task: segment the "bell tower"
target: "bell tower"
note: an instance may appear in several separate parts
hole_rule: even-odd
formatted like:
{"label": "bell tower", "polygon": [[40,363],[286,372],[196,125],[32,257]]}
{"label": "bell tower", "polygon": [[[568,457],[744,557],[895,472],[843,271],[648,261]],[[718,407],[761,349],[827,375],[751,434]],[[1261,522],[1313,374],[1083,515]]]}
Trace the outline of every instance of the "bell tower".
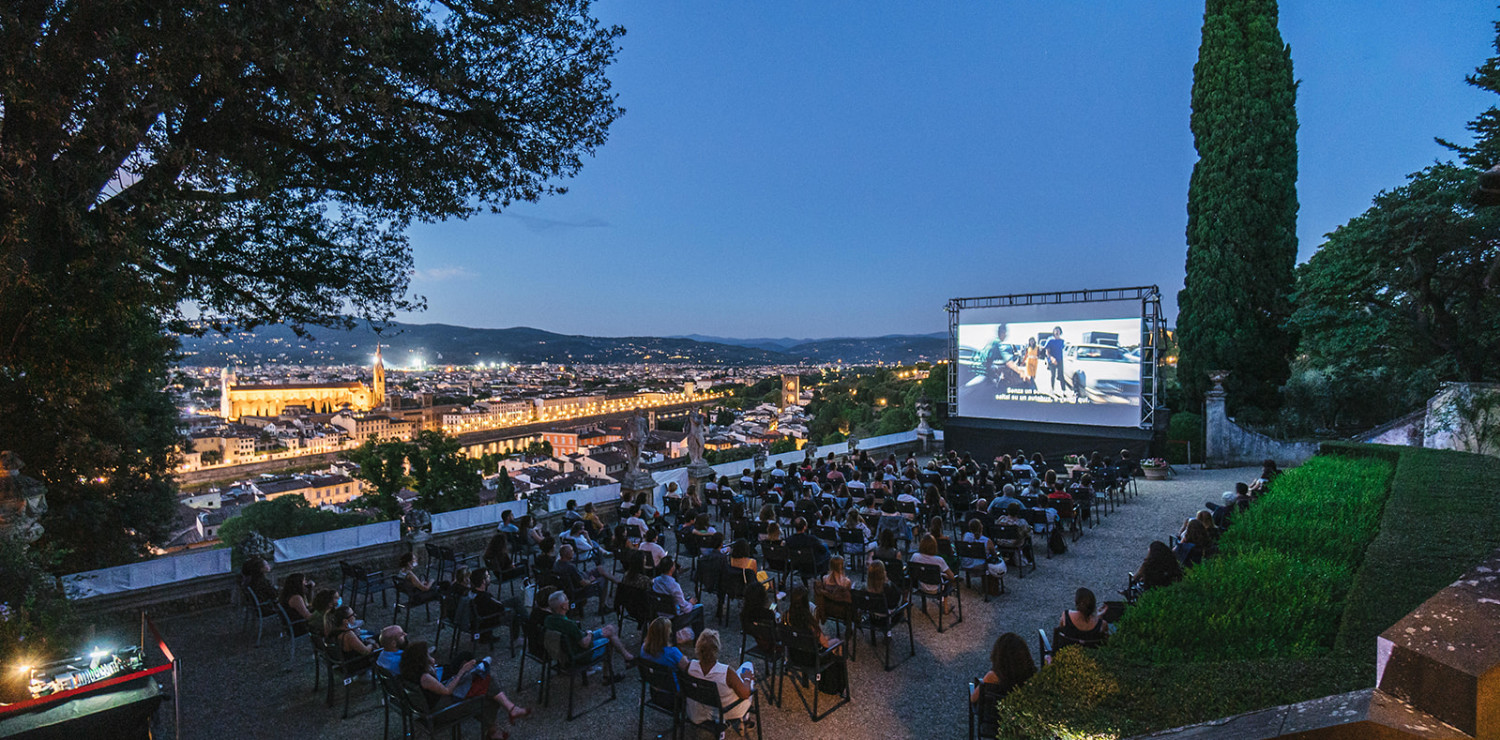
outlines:
{"label": "bell tower", "polygon": [[230,390],[235,380],[235,376],[229,366],[224,366],[221,371],[221,386],[220,415],[223,419],[228,420],[232,417],[233,411]]}
{"label": "bell tower", "polygon": [[384,407],[386,400],[386,386],[385,369],[383,363],[380,344],[377,342],[375,357],[372,372],[373,377],[372,384],[372,408],[379,408]]}

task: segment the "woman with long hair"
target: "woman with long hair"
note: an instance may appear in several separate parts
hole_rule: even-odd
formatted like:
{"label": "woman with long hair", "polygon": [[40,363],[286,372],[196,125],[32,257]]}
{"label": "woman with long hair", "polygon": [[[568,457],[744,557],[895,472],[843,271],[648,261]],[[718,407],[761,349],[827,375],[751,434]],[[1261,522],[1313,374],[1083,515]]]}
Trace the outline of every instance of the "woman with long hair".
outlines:
{"label": "woman with long hair", "polygon": [[[981,684],[999,685],[999,696],[1003,697],[1033,676],[1036,672],[1036,666],[1023,639],[1014,633],[1008,632],[1001,635],[994,643],[990,655],[990,669],[981,680]],[[970,695],[971,704],[981,699],[981,688],[977,685]]]}
{"label": "woman with long hair", "polygon": [[311,617],[311,610],[308,603],[309,593],[314,584],[301,573],[293,573],[284,578],[278,601],[292,621],[294,638],[307,634],[308,621]]}
{"label": "woman with long hair", "polygon": [[689,661],[675,644],[671,620],[664,617],[657,617],[648,626],[640,653],[640,657],[662,665],[668,668],[686,670]]}
{"label": "woman with long hair", "polygon": [[[475,689],[473,672],[479,662],[469,659],[455,670],[443,672],[450,673],[445,680],[439,678],[438,669],[430,644],[424,640],[408,644],[403,651],[398,666],[400,679],[419,687],[427,702],[429,712],[437,712],[468,697]],[[530,710],[516,706],[499,688],[500,682],[492,676],[488,680],[491,689],[484,692],[492,701],[482,702],[480,710],[481,725],[489,740],[505,740],[510,734],[496,722],[499,707],[506,709],[510,724],[530,714]],[[487,671],[489,659],[485,659]]]}
{"label": "woman with long hair", "polygon": [[1149,546],[1147,555],[1132,577],[1131,584],[1146,589],[1169,585],[1182,579],[1183,573],[1180,564],[1170,548],[1162,541],[1153,541]]}

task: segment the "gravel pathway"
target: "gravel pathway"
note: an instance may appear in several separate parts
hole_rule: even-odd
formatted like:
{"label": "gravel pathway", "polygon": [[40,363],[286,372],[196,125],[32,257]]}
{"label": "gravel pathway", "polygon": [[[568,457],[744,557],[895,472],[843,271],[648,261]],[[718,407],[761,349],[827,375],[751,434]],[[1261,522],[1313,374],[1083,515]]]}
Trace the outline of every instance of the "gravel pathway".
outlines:
{"label": "gravel pathway", "polygon": [[[1144,555],[1148,542],[1176,533],[1184,520],[1237,481],[1254,478],[1255,469],[1181,470],[1172,481],[1139,481],[1139,495],[1104,517],[1063,555],[1048,559],[1038,547],[1039,568],[1021,580],[1013,573],[1006,578],[1007,593],[986,604],[975,590],[964,590],[964,622],[939,635],[931,622],[918,613],[915,620],[916,654],[887,674],[864,644],[850,670],[853,702],[812,724],[788,681],[782,708],[762,701],[763,731],[768,738],[962,738],[966,733],[965,683],[986,671],[990,644],[1007,630],[1020,634],[1035,651],[1037,628],[1051,628],[1080,585],[1090,588],[1102,599],[1112,599]],[[372,738],[382,736],[383,710],[367,679],[355,684],[350,718],[324,705],[322,692],[313,692],[311,660],[305,643],[299,644],[295,663],[288,663],[286,638],[267,637],[258,648],[238,632],[238,612],[224,608],[161,620],[163,635],[184,660],[183,735],[189,738]],[[595,707],[572,722],[565,722],[565,689],[554,692],[552,707],[542,708],[533,688],[511,698],[537,712],[512,730],[514,738],[634,738],[640,682],[633,677],[620,684],[618,700]],[[497,675],[513,690],[518,665],[499,649]],[[596,684],[579,690],[579,705],[590,708],[608,692]],[[409,631],[414,638],[430,638],[434,629],[418,610]],[[725,626],[722,638],[730,658],[737,654],[740,637],[737,627]],[[665,719],[647,712],[646,735],[666,731]],[[377,607],[364,616],[371,624],[382,624],[389,611]],[[895,656],[906,656],[905,630],[897,632]],[[626,623],[626,642],[636,646],[640,636]],[[477,727],[463,736],[478,737]]]}

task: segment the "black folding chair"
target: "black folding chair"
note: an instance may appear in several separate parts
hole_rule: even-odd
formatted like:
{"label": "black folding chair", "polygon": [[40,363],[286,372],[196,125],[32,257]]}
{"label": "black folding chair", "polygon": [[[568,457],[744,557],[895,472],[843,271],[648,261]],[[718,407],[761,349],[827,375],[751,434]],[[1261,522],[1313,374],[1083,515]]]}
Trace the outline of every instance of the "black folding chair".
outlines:
{"label": "black folding chair", "polygon": [[350,605],[358,613],[365,613],[360,604],[360,598],[364,596],[364,606],[368,607],[372,596],[377,593],[382,596],[382,606],[388,605],[383,570],[372,570],[352,564],[346,561],[340,561],[341,585],[346,592],[350,593]]}
{"label": "black folding chair", "polygon": [[1050,631],[1046,629],[1038,629],[1039,654],[1043,665],[1049,664],[1055,656],[1057,651],[1063,648],[1076,645],[1084,649],[1091,649],[1107,643],[1108,635],[1093,639],[1080,639],[1067,636],[1058,628],[1054,626]]}
{"label": "black folding chair", "polygon": [[[963,621],[962,606],[962,592],[957,586],[957,580],[944,579],[942,570],[936,564],[909,562],[908,566],[912,579],[911,594],[922,598],[923,612],[932,620],[927,608],[929,599],[937,599],[940,603],[940,613],[935,623],[940,634],[944,631],[944,617],[941,600],[947,596],[954,596],[957,600],[957,617],[952,624],[957,625]],[[936,590],[930,592],[922,588],[923,585],[935,587]]]}
{"label": "black folding chair", "polygon": [[999,585],[998,589],[1000,594],[1005,594],[1003,575],[994,576],[989,573],[988,566],[996,559],[990,556],[984,543],[976,542],[959,541],[954,544],[960,561],[977,561],[977,565],[973,567],[960,567],[964,577],[965,585],[972,587],[971,576],[980,576],[983,600],[988,604],[989,598],[988,580],[993,578],[998,580]]}
{"label": "black folding chair", "polygon": [[402,737],[416,737],[417,730],[421,729],[430,738],[435,737],[439,731],[448,730],[452,739],[457,740],[464,721],[472,719],[479,722],[480,706],[485,697],[473,697],[454,702],[435,712],[431,711],[426,695],[419,686],[404,681],[377,667],[375,671],[376,681],[384,698],[385,710],[385,728],[382,736],[389,739],[390,711],[395,708],[401,720]]}
{"label": "black folding chair", "polygon": [[[816,634],[786,627],[782,632],[786,656],[781,668],[783,676],[789,673],[795,676],[794,689],[813,722],[817,722],[851,701],[850,679],[841,642],[836,642],[825,649]],[[845,676],[844,685],[838,695],[840,700],[820,714],[818,710],[820,696],[823,692],[817,685],[822,677],[836,667],[841,668]],[[810,706],[802,691],[802,686],[811,683],[813,698]]]}
{"label": "black folding chair", "polygon": [[850,640],[850,660],[856,660],[859,640],[858,630],[860,626],[869,626],[872,646],[878,645],[878,641],[883,637],[885,645],[883,667],[888,672],[894,667],[891,661],[892,634],[898,619],[906,623],[908,634],[909,658],[915,655],[910,598],[904,598],[895,606],[889,608],[883,595],[860,589],[851,590],[851,603],[856,619],[854,632]]}
{"label": "black folding chair", "polygon": [[676,739],[679,735],[684,716],[684,700],[678,684],[677,671],[655,662],[642,658],[636,664],[640,675],[641,691],[638,719],[637,740],[642,740],[645,714],[647,709],[671,717],[671,736]]}
{"label": "black folding chair", "polygon": [[[776,688],[781,664],[785,657],[784,645],[780,641],[780,625],[773,619],[766,620],[752,620],[748,629],[742,630],[740,660],[761,660],[766,670],[756,674],[764,678],[760,683],[767,685],[767,696],[780,707],[779,692]],[[750,639],[754,640],[755,644],[746,648]]]}
{"label": "black folding chair", "polygon": [[677,677],[684,698],[709,708],[713,713],[709,719],[701,723],[688,723],[694,731],[705,730],[714,738],[721,737],[731,723],[724,717],[742,704],[749,703],[744,716],[754,715],[756,738],[762,738],[762,725],[757,692],[752,691],[749,697],[735,701],[727,705],[723,705],[718,686],[715,682],[691,676],[683,672],[678,672]]}
{"label": "black folding chair", "polygon": [[1011,524],[993,524],[988,530],[988,535],[995,543],[1000,555],[1015,565],[1015,570],[1020,578],[1024,579],[1027,561],[1030,560],[1030,566],[1034,571],[1036,566],[1033,554],[1027,551],[1029,548],[1021,543],[1029,541],[1029,528]]}
{"label": "black folding chair", "polygon": [[[567,720],[571,721],[580,715],[574,714],[574,703],[576,682],[580,679],[586,679],[588,670],[595,665],[602,665],[604,670],[604,681],[610,688],[610,697],[601,704],[614,701],[617,697],[616,681],[609,646],[599,653],[598,657],[590,657],[580,660],[575,659],[570,646],[563,645],[561,634],[555,631],[543,629],[543,643],[551,662],[550,673],[567,676],[568,682]],[[544,680],[543,695],[543,706],[550,706],[550,679]]]}
{"label": "black folding chair", "polygon": [[[987,684],[978,678],[970,682],[964,698],[968,705],[968,740],[985,740],[996,737],[999,731],[999,717],[998,704],[1001,698],[1000,684]],[[969,701],[972,693],[977,688],[979,692],[979,701]]]}

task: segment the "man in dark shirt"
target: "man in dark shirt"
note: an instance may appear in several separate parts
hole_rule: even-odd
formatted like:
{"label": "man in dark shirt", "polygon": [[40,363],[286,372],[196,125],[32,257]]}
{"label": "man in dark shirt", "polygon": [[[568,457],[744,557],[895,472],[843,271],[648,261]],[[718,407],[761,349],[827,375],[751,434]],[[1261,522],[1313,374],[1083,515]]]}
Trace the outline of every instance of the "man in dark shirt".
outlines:
{"label": "man in dark shirt", "polygon": [[823,542],[808,532],[808,523],[806,518],[798,516],[793,522],[794,533],[786,538],[786,544],[791,551],[806,550],[811,550],[813,554],[815,567],[820,573],[825,571],[831,558],[831,553]]}
{"label": "man in dark shirt", "polygon": [[1051,337],[1047,339],[1043,349],[1045,354],[1050,376],[1050,388],[1054,391],[1060,383],[1064,391],[1069,391],[1069,385],[1067,381],[1063,364],[1064,352],[1066,344],[1062,337],[1062,330],[1061,326],[1055,326]]}
{"label": "man in dark shirt", "polygon": [[593,597],[598,599],[601,615],[605,609],[600,568],[596,568],[587,575],[582,572],[574,561],[574,551],[572,545],[564,545],[559,549],[558,558],[554,566],[554,573],[559,577],[563,589],[574,599],[578,600],[581,607],[586,607],[587,598]]}
{"label": "man in dark shirt", "polygon": [[502,602],[490,593],[491,577],[488,569],[478,568],[471,572],[470,581],[473,603],[478,624],[470,626],[475,631],[482,632],[481,640],[489,642],[491,638],[491,630],[503,624],[509,624],[513,643],[517,637],[520,629],[521,597],[514,596]]}
{"label": "man in dark shirt", "polygon": [[558,633],[572,660],[576,662],[591,662],[604,657],[606,651],[611,645],[623,657],[628,665],[635,658],[618,638],[614,626],[606,624],[596,630],[585,632],[580,623],[568,617],[569,603],[566,593],[555,590],[548,599],[548,614],[544,621],[544,629]]}

